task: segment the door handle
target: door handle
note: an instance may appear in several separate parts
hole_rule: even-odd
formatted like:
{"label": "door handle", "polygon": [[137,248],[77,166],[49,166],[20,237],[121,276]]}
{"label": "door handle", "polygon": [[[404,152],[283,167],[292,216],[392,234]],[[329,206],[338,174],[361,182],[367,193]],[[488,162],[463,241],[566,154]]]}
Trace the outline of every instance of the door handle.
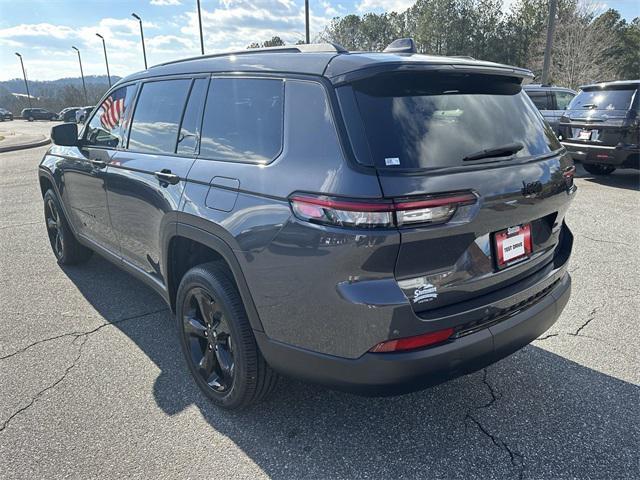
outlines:
{"label": "door handle", "polygon": [[90,160],[90,162],[93,167],[98,169],[102,169],[106,167],[106,162],[99,160],[93,160],[94,159]]}
{"label": "door handle", "polygon": [[157,179],[162,183],[170,184],[174,185],[180,182],[180,177],[172,173],[171,170],[163,169],[164,170],[153,172]]}

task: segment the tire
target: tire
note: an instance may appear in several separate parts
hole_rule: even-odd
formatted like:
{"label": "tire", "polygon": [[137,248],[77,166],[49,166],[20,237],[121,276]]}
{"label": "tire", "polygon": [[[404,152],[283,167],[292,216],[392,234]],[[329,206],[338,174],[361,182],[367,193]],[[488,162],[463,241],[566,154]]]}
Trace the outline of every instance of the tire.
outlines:
{"label": "tire", "polygon": [[55,121],[56,120],[56,116],[51,116],[50,119],[51,121]]}
{"label": "tire", "polygon": [[272,392],[277,383],[278,376],[268,365],[260,353],[242,301],[232,276],[224,264],[217,262],[211,262],[191,268],[184,276],[178,289],[176,301],[176,323],[181,346],[190,371],[198,386],[213,403],[225,409],[237,409],[259,402]]}
{"label": "tire", "polygon": [[596,164],[583,164],[584,169],[588,172],[593,175],[608,175],[615,171],[616,167],[610,165]]}
{"label": "tire", "polygon": [[46,227],[50,243],[54,254],[59,264],[64,265],[72,265],[86,262],[92,255],[93,251],[79,243],[71,230],[67,220],[61,208],[57,197],[52,189],[48,189],[44,196],[44,210]]}
{"label": "tire", "polygon": [[34,121],[34,117],[30,116],[29,118],[28,116],[28,121],[31,122],[33,122]]}

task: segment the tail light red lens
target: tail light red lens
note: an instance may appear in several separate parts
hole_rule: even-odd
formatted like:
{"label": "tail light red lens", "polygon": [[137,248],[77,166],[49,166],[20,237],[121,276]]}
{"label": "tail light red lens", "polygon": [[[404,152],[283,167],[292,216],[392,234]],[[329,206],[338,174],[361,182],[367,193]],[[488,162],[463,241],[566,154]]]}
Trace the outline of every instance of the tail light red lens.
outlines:
{"label": "tail light red lens", "polygon": [[405,351],[431,346],[445,342],[454,334],[454,328],[449,328],[443,330],[416,336],[408,337],[386,341],[378,344],[369,350],[370,352],[379,353]]}
{"label": "tail light red lens", "polygon": [[566,185],[569,189],[573,186],[575,173],[576,173],[576,167],[574,166],[570,166],[565,169],[563,173],[563,177]]}
{"label": "tail light red lens", "polygon": [[325,196],[295,195],[290,198],[292,209],[294,213],[299,219],[315,223],[345,227],[370,228],[445,223],[452,217],[458,207],[475,203],[478,197],[469,192],[464,192],[429,197],[397,199],[375,202],[365,202],[356,200],[334,199]]}

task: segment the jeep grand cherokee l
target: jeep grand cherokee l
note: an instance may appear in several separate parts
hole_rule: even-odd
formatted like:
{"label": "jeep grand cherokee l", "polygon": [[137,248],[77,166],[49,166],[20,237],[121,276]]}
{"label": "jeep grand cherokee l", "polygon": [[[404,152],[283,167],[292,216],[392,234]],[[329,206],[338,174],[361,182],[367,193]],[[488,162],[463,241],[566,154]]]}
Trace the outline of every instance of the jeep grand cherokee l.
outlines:
{"label": "jeep grand cherokee l", "polygon": [[588,172],[597,175],[606,175],[611,173],[617,168],[640,168],[640,116],[639,99],[640,80],[610,82],[584,86],[580,87],[580,92],[571,102],[560,120],[559,137],[566,148],[574,159],[580,161]]}
{"label": "jeep grand cherokee l", "polygon": [[300,46],[212,55],[163,64],[123,79],[106,94],[78,137],[75,123],[52,128],[53,145],[40,163],[39,176],[49,241],[60,264],[80,263],[95,251],[147,283],[164,298],[175,314],[178,335],[189,369],[200,388],[217,404],[232,409],[262,399],[275,386],[277,372],[363,394],[387,395],[417,390],[484,367],[527,345],[554,324],[570,296],[570,279],[567,268],[573,237],[563,218],[575,193],[573,163],[521,87],[532,75],[526,70],[475,60],[418,55],[410,45],[384,53],[350,53],[334,45]]}

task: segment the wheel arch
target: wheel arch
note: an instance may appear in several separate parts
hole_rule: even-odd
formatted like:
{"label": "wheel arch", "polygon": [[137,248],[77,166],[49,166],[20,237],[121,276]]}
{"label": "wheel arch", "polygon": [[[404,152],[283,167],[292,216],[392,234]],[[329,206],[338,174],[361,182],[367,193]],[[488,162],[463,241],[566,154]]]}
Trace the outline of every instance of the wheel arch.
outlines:
{"label": "wheel arch", "polygon": [[262,332],[264,330],[240,265],[231,247],[219,236],[211,232],[198,227],[177,221],[174,228],[163,240],[163,250],[167,293],[171,309],[175,312],[176,308],[176,296],[180,281],[186,272],[194,266],[211,261],[220,261],[224,263],[235,282],[245,307],[252,329]]}

